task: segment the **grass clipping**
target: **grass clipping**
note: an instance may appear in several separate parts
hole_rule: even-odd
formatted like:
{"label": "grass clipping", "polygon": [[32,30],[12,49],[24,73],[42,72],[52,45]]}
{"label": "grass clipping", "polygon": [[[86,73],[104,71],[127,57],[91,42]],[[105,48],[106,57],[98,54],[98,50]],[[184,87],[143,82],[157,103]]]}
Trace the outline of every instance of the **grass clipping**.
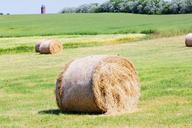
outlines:
{"label": "grass clipping", "polygon": [[54,39],[51,39],[47,40],[42,40],[36,43],[35,47],[35,51],[41,54],[54,54],[62,51],[63,49],[63,47],[60,41]]}
{"label": "grass clipping", "polygon": [[97,113],[101,113],[112,114],[124,112],[132,112],[136,110],[138,102],[140,95],[140,86],[136,72],[134,67],[132,63],[127,59],[123,57],[115,56],[104,56],[91,56],[79,59],[66,64],[62,72],[57,80],[56,87],[56,99],[58,106],[62,111],[67,112],[76,112]]}
{"label": "grass clipping", "polygon": [[185,39],[185,43],[187,47],[192,47],[192,33],[191,33],[187,35]]}

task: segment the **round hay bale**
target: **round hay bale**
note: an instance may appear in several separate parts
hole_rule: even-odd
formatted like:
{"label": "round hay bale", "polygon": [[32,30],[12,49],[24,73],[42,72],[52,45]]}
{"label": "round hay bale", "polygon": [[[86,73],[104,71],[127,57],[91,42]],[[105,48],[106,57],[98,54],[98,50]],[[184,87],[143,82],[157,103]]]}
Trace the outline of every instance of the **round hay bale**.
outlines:
{"label": "round hay bale", "polygon": [[104,113],[111,114],[119,112],[133,112],[137,107],[138,102],[140,95],[140,85],[138,79],[137,74],[133,65],[129,60],[123,57],[115,56],[91,56],[79,59],[78,59],[66,64],[62,72],[57,80],[56,87],[56,99],[58,107],[63,111],[68,112],[79,112],[100,113]]}
{"label": "round hay bale", "polygon": [[62,45],[58,40],[50,39],[48,40],[44,40],[38,43],[37,42],[36,48],[37,46],[36,50],[37,49],[36,51],[39,51],[40,54],[54,54],[59,52],[63,50],[63,46]]}
{"label": "round hay bale", "polygon": [[185,43],[187,47],[192,47],[192,33],[191,33],[187,35],[185,39]]}

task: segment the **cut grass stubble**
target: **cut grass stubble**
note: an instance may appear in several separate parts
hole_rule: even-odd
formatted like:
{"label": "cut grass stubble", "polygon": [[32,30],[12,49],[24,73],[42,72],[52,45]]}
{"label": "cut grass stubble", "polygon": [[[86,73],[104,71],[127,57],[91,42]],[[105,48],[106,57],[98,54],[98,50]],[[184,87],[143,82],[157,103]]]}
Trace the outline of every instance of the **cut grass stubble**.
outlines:
{"label": "cut grass stubble", "polygon": [[[106,35],[88,36],[89,37],[88,39],[84,38],[83,39],[79,38],[76,38],[79,36],[72,38],[74,37],[66,38],[65,40],[65,37],[59,37],[60,40],[63,41],[63,45],[64,49],[72,48],[89,47],[98,46],[109,45],[113,45],[118,44],[125,43],[142,40],[142,39],[146,39],[148,37],[144,34],[129,34],[125,35]],[[18,46],[9,48],[9,47],[4,48],[0,48],[0,55],[7,54],[24,53],[30,53],[35,52],[35,41],[34,39],[34,43],[30,43],[27,45],[23,44]],[[52,38],[51,36],[49,37],[40,37],[43,38]],[[17,42],[19,38],[15,38],[15,39]],[[3,40],[3,39],[4,38],[0,39]],[[56,36],[55,38],[57,38]],[[1,47],[1,43],[0,45]],[[102,38],[99,38],[100,37]],[[19,42],[18,43],[19,45]]]}

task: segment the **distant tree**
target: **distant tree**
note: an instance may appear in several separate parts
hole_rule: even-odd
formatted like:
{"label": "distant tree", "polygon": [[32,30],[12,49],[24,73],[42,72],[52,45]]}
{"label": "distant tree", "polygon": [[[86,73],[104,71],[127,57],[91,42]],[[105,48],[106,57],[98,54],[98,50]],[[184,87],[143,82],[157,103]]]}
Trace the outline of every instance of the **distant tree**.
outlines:
{"label": "distant tree", "polygon": [[75,13],[76,12],[76,8],[64,8],[62,11],[62,13]]}
{"label": "distant tree", "polygon": [[133,13],[137,13],[138,12],[137,7],[139,4],[139,2],[137,1],[129,1],[128,3],[129,11],[127,12]]}
{"label": "distant tree", "polygon": [[109,1],[107,2],[106,2],[100,5],[99,11],[102,12],[114,12],[114,8],[113,4]]}
{"label": "distant tree", "polygon": [[120,3],[119,2],[119,6],[120,12],[131,12],[131,10],[133,7],[132,8],[133,2],[129,0],[125,0],[123,1]]}
{"label": "distant tree", "polygon": [[76,10],[77,13],[87,13],[88,11],[88,5],[86,4],[79,6]]}
{"label": "distant tree", "polygon": [[121,5],[120,4],[125,1],[123,0],[111,0],[109,1],[113,6],[113,12],[120,12],[121,6],[120,8]]}
{"label": "distant tree", "polygon": [[192,13],[192,0],[185,0],[185,4],[184,2],[185,6],[185,8],[187,13]]}
{"label": "distant tree", "polygon": [[170,5],[169,8],[172,14],[177,14],[179,11],[179,1],[177,0],[172,0]]}
{"label": "distant tree", "polygon": [[98,12],[99,11],[99,7],[100,7],[98,3],[93,3],[89,5],[88,8],[88,12],[91,13]]}
{"label": "distant tree", "polygon": [[170,7],[171,3],[169,2],[164,2],[163,9],[161,14],[171,14]]}
{"label": "distant tree", "polygon": [[143,13],[143,5],[141,4],[137,6],[137,9],[138,13]]}

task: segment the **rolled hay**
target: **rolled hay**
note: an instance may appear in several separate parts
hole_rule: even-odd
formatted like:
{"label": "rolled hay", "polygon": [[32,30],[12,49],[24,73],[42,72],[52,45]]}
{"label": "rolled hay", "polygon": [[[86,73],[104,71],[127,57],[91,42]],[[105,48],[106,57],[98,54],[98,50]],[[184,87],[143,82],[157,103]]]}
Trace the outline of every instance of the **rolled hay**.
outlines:
{"label": "rolled hay", "polygon": [[192,33],[189,33],[185,38],[185,43],[187,47],[192,47]]}
{"label": "rolled hay", "polygon": [[50,40],[44,40],[37,42],[35,48],[36,52],[39,52],[41,54],[54,54],[59,52],[63,50],[63,46],[60,41],[52,39],[48,39]]}
{"label": "rolled hay", "polygon": [[84,58],[78,59],[66,64],[56,83],[56,98],[57,104],[60,109],[65,112],[78,112],[99,113],[103,113],[110,114],[124,112],[132,112],[136,110],[140,95],[140,85],[138,79],[137,74],[133,65],[129,60],[123,57],[115,56],[90,56]]}

